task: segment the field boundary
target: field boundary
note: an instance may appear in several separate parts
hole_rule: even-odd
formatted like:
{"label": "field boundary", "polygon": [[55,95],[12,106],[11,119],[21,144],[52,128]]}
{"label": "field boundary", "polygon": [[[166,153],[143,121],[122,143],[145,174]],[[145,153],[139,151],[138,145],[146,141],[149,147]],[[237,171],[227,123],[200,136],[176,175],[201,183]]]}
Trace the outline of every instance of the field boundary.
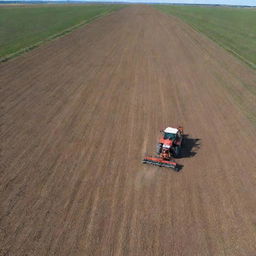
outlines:
{"label": "field boundary", "polygon": [[121,7],[120,9],[116,10],[109,10],[95,16],[87,20],[85,20],[66,29],[58,33],[52,35],[44,39],[39,41],[36,43],[24,48],[0,58],[0,63],[5,62],[11,59],[21,55],[34,49],[38,47],[44,43],[58,39],[68,34],[82,26],[85,25],[89,24],[96,20],[106,16],[114,12],[119,10],[125,7]]}
{"label": "field boundary", "polygon": [[[190,23],[185,20],[184,21],[181,17],[174,15],[176,14],[171,14],[163,11],[163,10],[156,8],[158,10],[161,12],[179,19],[182,23],[183,22],[188,25],[194,30],[202,35],[206,36],[206,37],[214,42],[221,47],[227,51],[231,53],[239,59],[245,63],[250,67],[255,70],[256,70],[256,64],[255,64],[248,60],[244,57],[242,56],[234,50],[227,46],[221,42],[214,38],[209,35],[208,35],[202,31],[194,25]],[[155,6],[153,7],[155,8]]]}
{"label": "field boundary", "polygon": [[219,41],[215,39],[210,36],[209,36],[201,31],[195,26],[191,24],[190,24],[184,20],[174,15],[171,15],[175,17],[176,17],[190,26],[197,32],[205,36],[214,42],[227,51],[231,53],[238,58],[244,62],[249,66],[254,69],[256,69],[256,65],[248,60],[232,49],[225,45]]}

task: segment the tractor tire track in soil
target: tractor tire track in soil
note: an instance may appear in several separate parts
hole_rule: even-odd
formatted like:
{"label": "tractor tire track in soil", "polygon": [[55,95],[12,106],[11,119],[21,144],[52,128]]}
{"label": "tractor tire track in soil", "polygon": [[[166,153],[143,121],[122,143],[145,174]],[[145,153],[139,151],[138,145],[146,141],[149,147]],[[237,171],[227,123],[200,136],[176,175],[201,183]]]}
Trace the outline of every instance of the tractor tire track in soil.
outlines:
{"label": "tractor tire track in soil", "polygon": [[[256,98],[255,94],[256,74],[245,65],[211,41],[176,18],[162,13],[148,6],[132,6],[120,10],[79,29],[60,39],[48,43],[26,54],[1,65],[1,99],[2,104],[0,196],[0,255],[212,255],[256,255],[256,174],[255,127],[253,123],[255,116]],[[184,168],[178,173],[169,169],[141,164],[144,154],[154,154],[160,128],[183,125],[187,134],[182,158],[176,160]]]}

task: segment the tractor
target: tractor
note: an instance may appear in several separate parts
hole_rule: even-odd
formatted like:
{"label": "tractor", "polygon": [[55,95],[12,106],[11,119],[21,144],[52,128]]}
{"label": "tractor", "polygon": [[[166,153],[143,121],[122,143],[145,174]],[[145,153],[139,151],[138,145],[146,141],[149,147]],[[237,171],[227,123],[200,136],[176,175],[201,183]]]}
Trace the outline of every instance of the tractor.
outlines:
{"label": "tractor", "polygon": [[183,135],[183,127],[179,126],[178,128],[167,127],[166,129],[160,131],[162,134],[162,136],[158,144],[157,143],[157,147],[156,154],[157,152],[157,157],[147,157],[143,159],[143,163],[151,164],[156,165],[162,167],[167,167],[172,168],[176,170],[178,170],[177,163],[173,161],[173,158],[175,158],[179,157],[182,145]]}

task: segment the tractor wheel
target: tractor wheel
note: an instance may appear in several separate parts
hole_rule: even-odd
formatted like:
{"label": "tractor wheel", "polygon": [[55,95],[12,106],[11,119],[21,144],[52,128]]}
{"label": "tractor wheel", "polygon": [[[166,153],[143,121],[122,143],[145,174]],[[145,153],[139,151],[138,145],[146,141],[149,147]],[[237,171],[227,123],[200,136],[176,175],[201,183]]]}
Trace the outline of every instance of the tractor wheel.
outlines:
{"label": "tractor wheel", "polygon": [[162,148],[163,144],[162,143],[158,143],[157,146],[157,151],[156,149],[157,155],[160,155],[162,151]]}
{"label": "tractor wheel", "polygon": [[180,148],[181,147],[178,146],[174,147],[173,153],[174,151],[174,157],[178,158],[177,157],[179,156],[180,152]]}

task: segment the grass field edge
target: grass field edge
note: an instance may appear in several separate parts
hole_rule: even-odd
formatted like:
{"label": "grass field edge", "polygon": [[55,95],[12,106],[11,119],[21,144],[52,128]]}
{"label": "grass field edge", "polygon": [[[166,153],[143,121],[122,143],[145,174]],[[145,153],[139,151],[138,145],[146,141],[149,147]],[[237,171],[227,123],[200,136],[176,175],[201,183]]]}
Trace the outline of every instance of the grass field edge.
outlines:
{"label": "grass field edge", "polygon": [[239,59],[245,63],[250,67],[255,70],[256,70],[256,64],[253,63],[248,60],[235,51],[224,44],[222,43],[218,40],[206,34],[202,31],[199,29],[194,25],[173,14],[170,14],[162,10],[157,8],[158,7],[153,6],[153,8],[157,9],[157,10],[170,16],[172,16],[179,19],[180,21],[185,23],[191,27],[194,30],[202,35],[206,36],[209,39],[227,51],[231,53]]}
{"label": "grass field edge", "polygon": [[176,17],[190,26],[197,32],[204,35],[205,36],[214,42],[227,51],[231,53],[239,59],[246,63],[247,65],[256,70],[256,64],[253,63],[248,60],[232,49],[227,46],[216,39],[206,34],[199,29],[195,26],[185,21],[184,21],[180,18],[176,16],[174,17]]}
{"label": "grass field edge", "polygon": [[112,10],[106,11],[93,17],[93,18],[86,20],[67,28],[64,30],[58,33],[52,35],[44,39],[39,41],[36,43],[21,49],[17,51],[0,58],[0,63],[6,62],[9,60],[19,56],[28,52],[34,49],[47,42],[51,41],[56,40],[68,34],[84,25],[87,25],[91,23],[96,20],[106,16],[116,11],[117,11],[125,7],[121,7],[120,9],[116,10]]}

